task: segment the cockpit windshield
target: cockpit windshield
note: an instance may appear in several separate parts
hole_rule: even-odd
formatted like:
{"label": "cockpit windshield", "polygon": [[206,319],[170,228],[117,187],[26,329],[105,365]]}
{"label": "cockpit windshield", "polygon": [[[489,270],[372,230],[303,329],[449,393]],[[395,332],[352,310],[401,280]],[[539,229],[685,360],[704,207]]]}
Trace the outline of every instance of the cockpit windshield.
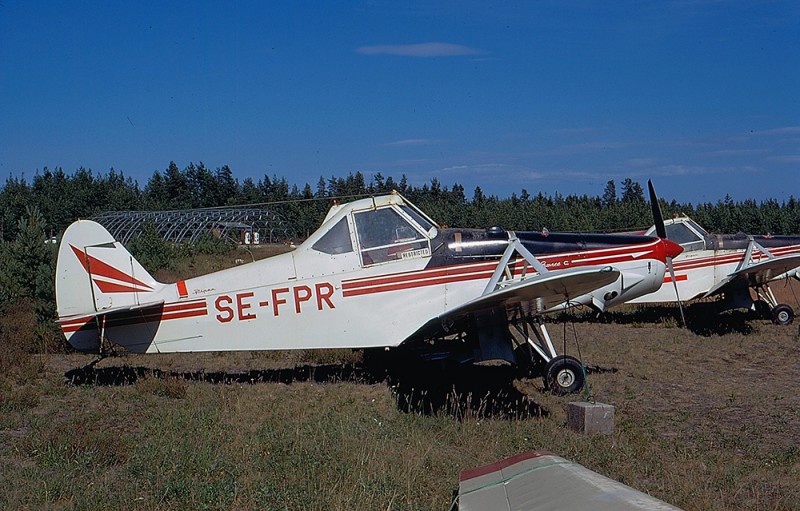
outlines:
{"label": "cockpit windshield", "polygon": [[689,220],[687,223],[698,233],[703,237],[708,236],[708,232],[692,220]]}
{"label": "cockpit windshield", "polygon": [[666,225],[667,238],[672,241],[681,245],[686,251],[701,250],[705,247],[705,241],[703,236],[691,228],[686,224],[694,224],[690,221],[688,222],[678,222]]}
{"label": "cockpit windshield", "polygon": [[435,227],[428,219],[424,217],[420,214],[413,208],[405,204],[399,206],[401,210],[415,221],[425,232],[429,232],[431,228]]}
{"label": "cockpit windshield", "polygon": [[[430,255],[429,242],[428,238],[392,207],[355,212],[354,217],[361,253],[362,261],[365,266],[395,260],[419,257]],[[423,228],[427,225],[432,226],[428,221],[419,226]]]}

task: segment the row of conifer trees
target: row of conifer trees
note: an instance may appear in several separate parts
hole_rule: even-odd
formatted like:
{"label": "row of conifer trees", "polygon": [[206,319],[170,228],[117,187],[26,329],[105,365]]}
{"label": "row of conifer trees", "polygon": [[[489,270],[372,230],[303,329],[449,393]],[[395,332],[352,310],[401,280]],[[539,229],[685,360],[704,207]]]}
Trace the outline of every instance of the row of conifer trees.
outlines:
{"label": "row of conifer trees", "polygon": [[[48,235],[57,235],[75,219],[88,217],[102,211],[187,209],[252,204],[263,204],[281,214],[291,223],[298,239],[317,228],[334,196],[345,198],[400,191],[440,223],[456,227],[485,227],[497,225],[508,229],[595,232],[610,232],[643,229],[652,223],[650,209],[640,183],[627,178],[620,184],[609,180],[599,196],[569,195],[523,189],[507,198],[487,195],[477,186],[470,194],[458,182],[448,186],[435,179],[420,186],[409,185],[405,174],[399,180],[377,173],[367,180],[360,171],[341,177],[319,178],[315,184],[290,184],[285,177],[265,175],[257,181],[251,178],[237,179],[229,167],[224,166],[211,170],[201,163],[189,165],[182,169],[172,161],[164,171],[155,171],[144,185],[114,170],[97,174],[83,167],[69,174],[59,169],[37,171],[30,180],[23,177],[9,177],[0,190],[0,240],[14,240],[27,207],[35,206],[41,214],[44,229]],[[800,207],[794,198],[781,202],[774,200],[736,202],[727,197],[715,203],[690,204],[671,201],[662,203],[665,216],[680,212],[691,216],[710,231],[787,234],[800,232]]]}

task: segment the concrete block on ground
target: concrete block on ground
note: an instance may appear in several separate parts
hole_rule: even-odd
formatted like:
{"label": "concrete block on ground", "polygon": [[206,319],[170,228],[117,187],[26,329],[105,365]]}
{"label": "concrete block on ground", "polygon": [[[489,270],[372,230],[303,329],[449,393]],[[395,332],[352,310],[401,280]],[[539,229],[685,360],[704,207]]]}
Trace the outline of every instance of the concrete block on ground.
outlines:
{"label": "concrete block on ground", "polygon": [[609,404],[585,402],[572,402],[567,404],[567,415],[568,427],[574,431],[586,434],[603,434],[608,435],[613,433],[614,429],[614,417],[615,407]]}

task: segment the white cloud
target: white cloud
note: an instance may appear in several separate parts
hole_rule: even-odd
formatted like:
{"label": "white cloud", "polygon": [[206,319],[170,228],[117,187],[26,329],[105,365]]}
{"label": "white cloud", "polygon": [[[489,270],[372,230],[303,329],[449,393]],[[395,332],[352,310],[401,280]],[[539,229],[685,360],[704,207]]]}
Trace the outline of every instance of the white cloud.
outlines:
{"label": "white cloud", "polygon": [[769,151],[766,149],[728,149],[724,150],[711,151],[704,154],[712,156],[728,157],[726,156],[750,156],[764,154]]}
{"label": "white cloud", "polygon": [[630,143],[618,142],[588,142],[586,143],[560,146],[549,151],[545,151],[544,154],[561,155],[568,155],[586,153],[629,147]]}
{"label": "white cloud", "polygon": [[785,155],[783,156],[777,156],[769,158],[769,160],[781,163],[800,163],[800,155]]}
{"label": "white cloud", "polygon": [[381,145],[389,147],[400,147],[415,146],[428,145],[438,143],[438,141],[430,139],[405,139],[403,140],[399,140],[386,143]]}
{"label": "white cloud", "polygon": [[777,135],[796,134],[800,134],[800,126],[789,126],[785,127],[777,128],[766,130],[759,131],[755,134],[766,135]]}
{"label": "white cloud", "polygon": [[604,130],[602,130],[599,128],[591,127],[577,127],[573,128],[556,128],[549,131],[552,133],[558,135],[572,136],[573,135],[580,135],[597,133]]}
{"label": "white cloud", "polygon": [[715,167],[674,164],[657,167],[647,170],[647,175],[658,176],[685,176],[715,174],[728,174],[755,173],[763,172],[762,168],[750,166],[726,167]]}
{"label": "white cloud", "polygon": [[451,174],[456,173],[460,175],[475,175],[482,176],[489,175],[494,176],[502,172],[504,176],[512,167],[510,165],[501,163],[483,163],[485,164],[463,165],[454,165],[437,169],[435,172],[446,174]]}
{"label": "white cloud", "polygon": [[650,158],[632,158],[621,162],[619,166],[623,168],[633,168],[650,167],[654,166],[658,162],[657,158],[648,157]]}
{"label": "white cloud", "polygon": [[429,58],[430,57],[441,57],[471,55],[484,55],[486,52],[460,45],[440,42],[423,43],[404,45],[387,45],[365,46],[357,48],[356,52],[367,55],[388,55]]}

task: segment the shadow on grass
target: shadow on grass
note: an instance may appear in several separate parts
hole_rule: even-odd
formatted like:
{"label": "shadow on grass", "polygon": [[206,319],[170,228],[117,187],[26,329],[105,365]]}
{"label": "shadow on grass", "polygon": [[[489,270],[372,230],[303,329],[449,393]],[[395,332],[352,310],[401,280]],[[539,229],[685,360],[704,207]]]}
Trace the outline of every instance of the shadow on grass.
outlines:
{"label": "shadow on grass", "polygon": [[595,365],[590,366],[586,364],[584,367],[586,374],[599,374],[608,373],[613,374],[618,372],[618,369],[614,367],[603,367]]}
{"label": "shadow on grass", "polygon": [[[743,310],[730,310],[724,311],[720,305],[714,302],[696,302],[684,307],[687,328],[694,334],[703,336],[724,335],[734,333],[746,335],[753,333],[752,321],[760,319],[755,313]],[[559,321],[582,323],[611,323],[621,325],[667,324],[679,329],[682,325],[680,308],[676,305],[639,305],[605,312],[600,315],[592,312],[563,313],[557,317]]]}
{"label": "shadow on grass", "polygon": [[165,371],[155,368],[139,366],[117,366],[98,369],[94,367],[98,360],[85,366],[65,372],[65,378],[68,384],[77,385],[118,386],[135,384],[139,379],[151,377],[165,379],[169,378],[195,382],[204,382],[214,384],[238,384],[277,383],[290,384],[296,382],[334,383],[341,382],[350,382],[366,384],[374,384],[383,381],[360,366],[351,364],[309,365],[270,370],[253,370],[238,372],[215,371],[211,372],[201,371],[185,372]]}
{"label": "shadow on grass", "polygon": [[402,370],[389,371],[388,382],[394,393],[398,408],[404,412],[428,415],[447,414],[460,420],[468,417],[487,418],[523,419],[530,417],[548,416],[549,412],[540,406],[513,385],[514,380],[518,373],[512,366],[492,366],[466,365],[449,367],[431,364]]}
{"label": "shadow on grass", "polygon": [[345,364],[305,365],[289,368],[244,371],[240,372],[206,371],[178,372],[140,366],[119,366],[96,368],[97,360],[85,366],[67,371],[64,376],[68,385],[118,386],[131,385],[144,378],[153,378],[217,384],[293,383],[297,382],[336,383],[346,382],[368,385],[386,382],[392,391],[399,409],[404,412],[428,415],[448,415],[460,420],[467,417],[519,419],[535,416],[548,416],[549,412],[542,408],[514,386],[515,371],[510,367],[467,366],[444,368],[440,365],[422,362],[417,364]]}

